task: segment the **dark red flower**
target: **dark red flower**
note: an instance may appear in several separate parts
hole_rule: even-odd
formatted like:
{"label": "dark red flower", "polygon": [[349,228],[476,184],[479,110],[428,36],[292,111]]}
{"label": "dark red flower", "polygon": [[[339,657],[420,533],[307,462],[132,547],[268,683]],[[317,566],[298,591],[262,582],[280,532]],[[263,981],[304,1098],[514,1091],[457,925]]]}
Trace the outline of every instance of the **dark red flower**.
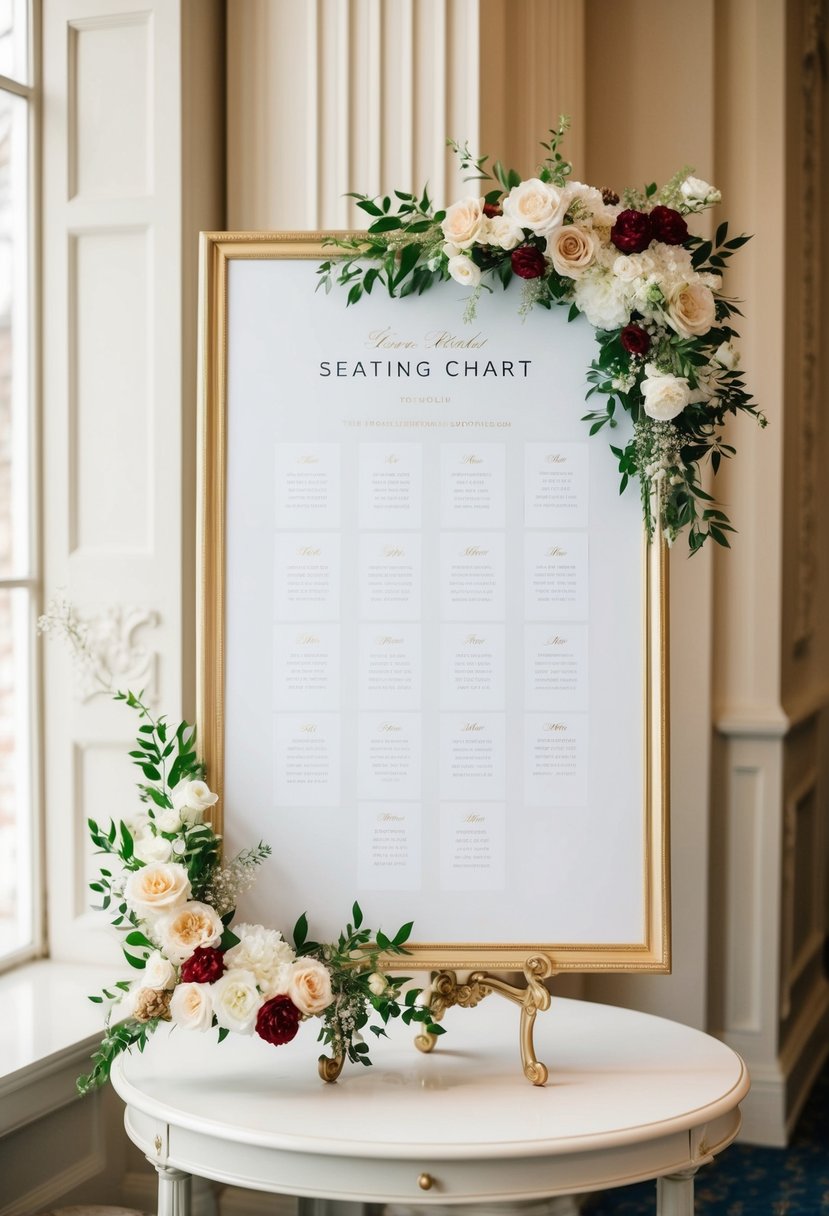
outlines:
{"label": "dark red flower", "polygon": [[540,249],[533,245],[526,245],[517,247],[511,254],[511,263],[514,273],[525,279],[531,279],[543,276],[546,269],[546,262]]}
{"label": "dark red flower", "polygon": [[224,956],[223,951],[210,947],[198,947],[188,959],[181,966],[181,981],[189,983],[212,983],[220,978],[225,971]]}
{"label": "dark red flower", "polygon": [[619,214],[611,230],[611,241],[622,253],[629,254],[642,252],[647,248],[653,238],[653,228],[650,215],[633,209],[626,209]]}
{"label": "dark red flower", "polygon": [[503,214],[502,207],[498,204],[484,203],[483,208],[483,214],[488,218],[493,218]]}
{"label": "dark red flower", "polygon": [[651,344],[651,339],[648,333],[637,324],[628,324],[621,330],[620,339],[623,347],[628,353],[641,356],[647,353]]}
{"label": "dark red flower", "polygon": [[282,1045],[292,1040],[297,1033],[301,1015],[299,1011],[287,995],[278,995],[265,1002],[258,1012],[256,1023],[256,1033],[266,1041],[274,1045]]}
{"label": "dark red flower", "polygon": [[682,245],[687,238],[688,234],[687,223],[681,214],[675,209],[659,205],[653,208],[650,214],[654,238],[668,245]]}

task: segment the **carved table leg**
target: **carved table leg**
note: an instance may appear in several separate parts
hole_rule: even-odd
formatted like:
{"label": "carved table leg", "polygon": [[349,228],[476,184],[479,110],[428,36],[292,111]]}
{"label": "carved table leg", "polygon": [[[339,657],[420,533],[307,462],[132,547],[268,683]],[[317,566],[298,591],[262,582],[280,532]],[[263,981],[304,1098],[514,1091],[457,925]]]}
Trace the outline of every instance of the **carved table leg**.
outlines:
{"label": "carved table leg", "polygon": [[158,1175],[158,1216],[190,1216],[191,1206],[191,1176],[171,1167],[153,1163]]}
{"label": "carved table leg", "polygon": [[657,1179],[657,1216],[694,1216],[694,1176],[697,1171],[695,1167]]}

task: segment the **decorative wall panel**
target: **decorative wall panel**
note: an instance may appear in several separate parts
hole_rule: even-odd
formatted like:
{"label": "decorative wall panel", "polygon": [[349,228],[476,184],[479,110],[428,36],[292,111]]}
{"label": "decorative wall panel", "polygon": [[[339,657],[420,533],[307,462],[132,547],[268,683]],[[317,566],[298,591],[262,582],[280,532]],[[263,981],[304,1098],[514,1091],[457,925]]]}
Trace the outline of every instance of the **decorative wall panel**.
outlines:
{"label": "decorative wall panel", "polygon": [[71,21],[69,35],[69,91],[68,102],[69,196],[110,197],[148,194],[152,189],[152,67],[151,12],[130,13]]}

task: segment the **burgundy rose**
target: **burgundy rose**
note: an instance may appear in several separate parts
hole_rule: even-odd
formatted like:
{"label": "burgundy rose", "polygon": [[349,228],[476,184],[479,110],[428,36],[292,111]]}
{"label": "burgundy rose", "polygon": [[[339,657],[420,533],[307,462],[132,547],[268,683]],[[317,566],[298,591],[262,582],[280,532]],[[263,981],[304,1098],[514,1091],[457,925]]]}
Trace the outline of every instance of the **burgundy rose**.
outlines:
{"label": "burgundy rose", "polygon": [[488,218],[493,218],[503,214],[502,207],[498,204],[484,203],[483,208],[483,214]]}
{"label": "burgundy rose", "polygon": [[517,247],[511,254],[511,263],[514,273],[525,279],[534,279],[544,275],[546,268],[546,262],[540,249],[533,245],[526,245]]}
{"label": "burgundy rose", "polygon": [[266,1041],[274,1045],[282,1045],[292,1040],[297,1033],[301,1015],[299,1011],[287,995],[277,995],[264,1003],[258,1013],[256,1023],[256,1033]]}
{"label": "burgundy rose", "polygon": [[210,947],[198,947],[188,959],[181,966],[181,981],[189,983],[212,983],[217,980],[223,975],[225,968],[223,951]]}
{"label": "burgundy rose", "polygon": [[642,356],[646,354],[651,344],[651,339],[648,333],[637,324],[628,324],[620,331],[620,338],[622,345],[627,352],[633,355]]}
{"label": "burgundy rose", "polygon": [[633,209],[626,209],[619,214],[611,230],[611,241],[622,253],[631,254],[643,252],[648,246],[653,238],[653,228],[650,215]]}
{"label": "burgundy rose", "polygon": [[680,213],[674,209],[660,205],[653,208],[650,214],[654,238],[659,241],[669,245],[682,245],[688,236],[688,229],[686,221]]}

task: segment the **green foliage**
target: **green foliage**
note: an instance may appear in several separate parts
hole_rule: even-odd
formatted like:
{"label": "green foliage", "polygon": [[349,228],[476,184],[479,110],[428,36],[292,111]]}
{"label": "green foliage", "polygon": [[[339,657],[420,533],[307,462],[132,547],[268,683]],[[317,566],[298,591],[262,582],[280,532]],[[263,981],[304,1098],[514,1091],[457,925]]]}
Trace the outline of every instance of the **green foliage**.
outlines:
{"label": "green foliage", "polygon": [[[352,921],[347,924],[335,943],[322,945],[308,939],[308,922],[305,913],[300,917],[294,929],[294,945],[297,955],[315,958],[331,970],[334,1001],[324,1012],[318,1038],[336,1054],[343,1054],[352,1062],[370,1066],[369,1045],[363,1041],[361,1032],[367,1027],[376,1036],[384,1036],[388,1021],[398,1017],[407,1025],[417,1021],[433,1034],[445,1033],[442,1028],[434,1024],[429,1008],[418,1004],[420,989],[402,990],[410,981],[409,977],[384,975],[385,960],[390,956],[404,956],[414,922],[407,922],[390,937],[379,929],[376,933],[363,926],[363,913],[356,901],[352,909]],[[382,974],[387,984],[381,993],[373,993],[370,980]],[[368,1024],[375,1013],[382,1025]]]}
{"label": "green foliage", "polygon": [[77,1078],[76,1087],[79,1094],[85,1094],[105,1084],[109,1078],[112,1065],[117,1056],[135,1046],[143,1053],[148,1040],[159,1024],[158,1019],[142,1023],[130,1019],[108,1028],[103,1039],[91,1058],[93,1066],[89,1073]]}

